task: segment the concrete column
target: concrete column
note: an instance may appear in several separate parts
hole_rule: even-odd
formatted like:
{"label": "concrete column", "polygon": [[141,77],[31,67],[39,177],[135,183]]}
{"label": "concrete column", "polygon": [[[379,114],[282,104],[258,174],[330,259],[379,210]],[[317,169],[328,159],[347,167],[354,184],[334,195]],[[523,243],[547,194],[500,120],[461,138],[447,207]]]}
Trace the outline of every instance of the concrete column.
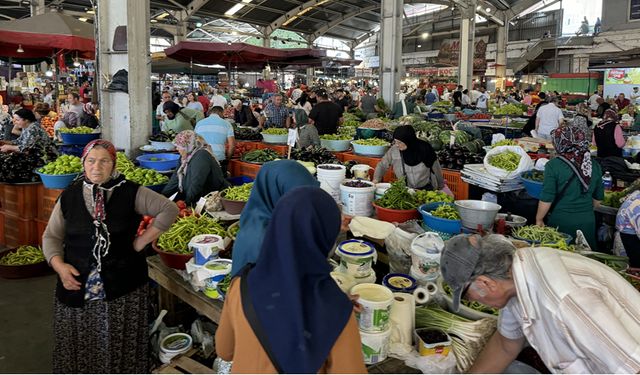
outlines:
{"label": "concrete column", "polygon": [[460,33],[459,66],[459,84],[464,86],[465,89],[471,89],[472,87],[473,64],[474,50],[475,26],[475,9],[477,4],[477,0],[468,0],[465,7],[460,8],[462,19],[461,18]]}
{"label": "concrete column", "polygon": [[187,23],[184,21],[179,21],[176,26],[176,32],[174,36],[174,41],[176,44],[186,39],[187,31]]}
{"label": "concrete column", "polygon": [[496,88],[504,91],[505,89],[507,57],[508,36],[509,30],[509,24],[508,20],[504,17],[504,26],[499,26],[497,30],[497,34],[496,45],[497,49],[496,54],[496,63],[495,67],[496,77],[497,81]]}
{"label": "concrete column", "polygon": [[403,73],[402,64],[402,28],[403,6],[403,0],[382,0],[381,9],[381,21],[380,38],[381,42],[380,51],[380,79],[381,93],[387,105],[392,107],[397,99],[400,86],[400,81]]}
{"label": "concrete column", "polygon": [[272,47],[271,46],[270,41],[270,34],[268,34],[264,33],[262,39],[263,47],[268,48]]}
{"label": "concrete column", "polygon": [[590,71],[588,70],[589,64],[589,56],[587,55],[583,55],[579,54],[581,55],[574,55],[572,56],[571,65],[571,72],[574,73],[587,73]]}
{"label": "concrete column", "polygon": [[30,12],[32,17],[38,15],[40,15],[46,13],[46,9],[45,0],[31,0],[30,7]]}
{"label": "concrete column", "polygon": [[306,70],[306,74],[307,84],[309,87],[313,83],[315,75],[315,68],[313,67],[308,67]]}
{"label": "concrete column", "polygon": [[[128,73],[128,93],[104,91],[100,91],[100,102],[101,122],[103,129],[103,138],[112,141],[117,148],[122,148],[129,154],[148,142],[148,137],[151,133],[151,91],[149,55],[149,0],[111,0],[98,2],[96,22],[98,29],[98,64],[100,71],[98,75],[98,87],[102,89],[109,85],[105,75],[110,79],[118,70],[125,69]],[[117,26],[127,26],[127,40],[128,52],[115,52],[111,50],[115,30]]]}

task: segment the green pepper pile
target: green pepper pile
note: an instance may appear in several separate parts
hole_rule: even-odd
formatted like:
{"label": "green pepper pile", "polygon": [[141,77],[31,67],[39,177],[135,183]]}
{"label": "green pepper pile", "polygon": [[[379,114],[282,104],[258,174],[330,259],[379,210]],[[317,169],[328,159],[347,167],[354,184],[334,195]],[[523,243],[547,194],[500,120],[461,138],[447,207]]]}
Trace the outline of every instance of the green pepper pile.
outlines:
{"label": "green pepper pile", "polygon": [[241,160],[245,162],[256,163],[264,163],[278,159],[280,156],[274,151],[270,149],[264,149],[260,150],[253,150],[246,153],[242,155]]}
{"label": "green pepper pile", "polygon": [[436,209],[432,211],[431,212],[432,215],[439,218],[451,220],[459,220],[461,219],[459,214],[457,210],[452,206],[447,204],[443,204]]}
{"label": "green pepper pile", "polygon": [[164,184],[168,183],[169,179],[168,177],[154,170],[150,169],[136,167],[127,157],[123,152],[117,152],[116,169],[124,175],[127,180],[131,181],[143,186],[151,186]]}
{"label": "green pepper pile", "polygon": [[440,202],[453,202],[454,198],[441,191],[437,191],[417,190],[414,195],[415,199],[417,200],[419,204],[431,203]]}
{"label": "green pepper pile", "polygon": [[518,144],[514,140],[510,139],[505,139],[500,141],[499,141],[492,145],[492,147],[505,146],[517,146]]}
{"label": "green pepper pile", "polygon": [[15,251],[6,253],[0,260],[0,265],[7,266],[17,266],[33,264],[39,263],[45,261],[44,255],[41,249],[36,247],[30,246],[21,246]]}
{"label": "green pepper pile", "polygon": [[495,155],[494,155],[489,158],[489,164],[497,168],[505,170],[509,172],[515,171],[518,167],[521,157],[518,153],[508,150]]}
{"label": "green pepper pile", "polygon": [[47,164],[43,167],[39,169],[39,172],[50,175],[59,175],[77,173],[81,172],[83,168],[82,167],[81,159],[79,157],[71,155],[62,155],[53,162]]}
{"label": "green pepper pile", "polygon": [[246,183],[242,185],[228,188],[222,191],[222,196],[226,199],[236,201],[244,201],[244,202],[248,201],[253,185],[252,181],[251,183]]}
{"label": "green pepper pile", "polygon": [[527,225],[529,226],[524,226],[512,229],[512,235],[518,238],[537,243],[543,243],[552,244],[556,243],[560,241],[565,241],[566,237],[555,228],[551,227],[542,227],[535,225]]}
{"label": "green pepper pile", "polygon": [[409,191],[406,184],[404,177],[391,183],[391,187],[385,191],[384,195],[374,203],[377,205],[384,208],[399,210],[413,210],[418,207],[419,203]]}
{"label": "green pepper pile", "polygon": [[284,128],[269,128],[262,131],[263,134],[274,135],[286,135],[288,134],[288,130]]}
{"label": "green pepper pile", "polygon": [[191,252],[187,245],[193,237],[203,234],[211,234],[218,235],[222,237],[226,237],[226,229],[216,220],[207,216],[186,216],[179,219],[171,226],[169,230],[163,233],[159,238],[157,244],[163,251],[178,254],[188,254]]}
{"label": "green pepper pile", "polygon": [[81,127],[69,128],[63,127],[59,129],[60,134],[61,133],[74,134],[90,134],[94,132],[94,129],[84,126],[79,126]]}
{"label": "green pepper pile", "polygon": [[329,134],[321,135],[320,138],[322,140],[351,140],[352,138],[350,134],[346,133],[344,134]]}
{"label": "green pepper pile", "polygon": [[371,138],[369,139],[363,139],[357,140],[353,143],[360,145],[367,146],[388,146],[391,144],[390,143],[382,139],[378,138]]}

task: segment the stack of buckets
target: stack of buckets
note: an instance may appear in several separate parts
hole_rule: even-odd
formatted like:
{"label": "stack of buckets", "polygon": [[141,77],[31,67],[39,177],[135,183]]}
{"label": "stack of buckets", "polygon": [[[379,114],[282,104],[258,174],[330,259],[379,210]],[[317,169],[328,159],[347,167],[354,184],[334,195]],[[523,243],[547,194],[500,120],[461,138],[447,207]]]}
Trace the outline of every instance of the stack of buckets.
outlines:
{"label": "stack of buckets", "polygon": [[391,331],[390,313],[393,300],[393,293],[387,288],[381,285],[370,283],[365,283],[354,286],[351,290],[351,295],[355,294],[359,295],[358,303],[362,306],[362,311],[356,314],[361,338],[362,351],[365,363],[369,365],[375,364],[385,360],[388,354]]}
{"label": "stack of buckets", "polygon": [[336,202],[340,204],[340,189],[341,183],[346,179],[346,167],[338,164],[322,164],[317,166],[317,179],[320,183],[320,187],[333,197]]}
{"label": "stack of buckets", "polygon": [[353,239],[341,242],[337,248],[336,253],[340,258],[340,264],[336,271],[350,276],[354,278],[356,284],[369,283],[374,283],[376,280],[376,275],[372,266],[377,260],[377,252],[374,246],[370,243],[362,240]]}
{"label": "stack of buckets", "polygon": [[[367,185],[366,187],[350,187],[343,184],[346,180],[346,167],[339,164],[322,164],[317,166],[317,179],[320,183],[320,187],[333,197],[336,202],[341,205],[343,214],[351,216],[372,216],[374,211],[372,205],[376,188],[375,184],[367,180],[353,180],[356,181],[361,181]],[[369,169],[372,167],[365,166]]]}

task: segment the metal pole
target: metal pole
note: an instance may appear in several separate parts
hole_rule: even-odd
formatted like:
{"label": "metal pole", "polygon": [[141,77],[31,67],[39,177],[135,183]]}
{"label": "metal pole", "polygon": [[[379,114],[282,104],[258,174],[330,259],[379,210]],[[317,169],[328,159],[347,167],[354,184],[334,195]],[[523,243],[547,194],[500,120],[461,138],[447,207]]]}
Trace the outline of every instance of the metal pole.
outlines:
{"label": "metal pole", "polygon": [[193,59],[194,58],[190,57],[190,70],[191,84],[190,91],[193,91],[194,82],[193,77]]}

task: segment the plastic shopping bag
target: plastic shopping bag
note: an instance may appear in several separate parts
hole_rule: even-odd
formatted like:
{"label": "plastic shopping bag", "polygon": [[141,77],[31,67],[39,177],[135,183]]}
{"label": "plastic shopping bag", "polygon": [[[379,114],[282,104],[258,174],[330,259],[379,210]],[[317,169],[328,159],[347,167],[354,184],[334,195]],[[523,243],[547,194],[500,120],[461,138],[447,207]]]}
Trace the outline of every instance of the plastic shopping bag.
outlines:
{"label": "plastic shopping bag", "polygon": [[[518,146],[497,146],[488,151],[484,159],[484,167],[490,174],[503,179],[512,179],[529,170],[533,169],[534,165],[532,160],[522,147]],[[490,165],[489,162],[492,156],[502,153],[508,151],[513,151],[521,156],[518,166],[515,170],[510,172],[506,170]]]}

